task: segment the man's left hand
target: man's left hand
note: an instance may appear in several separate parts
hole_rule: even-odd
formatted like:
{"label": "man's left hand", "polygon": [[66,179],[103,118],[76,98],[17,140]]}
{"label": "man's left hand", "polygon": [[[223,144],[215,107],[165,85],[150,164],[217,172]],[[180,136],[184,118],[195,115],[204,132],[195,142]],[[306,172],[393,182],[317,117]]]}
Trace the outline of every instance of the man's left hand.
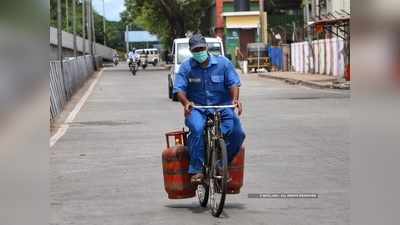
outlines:
{"label": "man's left hand", "polygon": [[239,100],[235,100],[234,99],[233,104],[236,105],[237,112],[239,116],[242,114],[243,107],[242,104]]}

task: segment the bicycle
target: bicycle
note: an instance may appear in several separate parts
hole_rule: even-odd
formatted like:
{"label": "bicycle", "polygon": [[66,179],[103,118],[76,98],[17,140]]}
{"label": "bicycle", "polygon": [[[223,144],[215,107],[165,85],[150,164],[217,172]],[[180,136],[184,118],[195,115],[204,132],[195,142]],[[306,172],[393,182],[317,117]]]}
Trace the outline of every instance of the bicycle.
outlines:
{"label": "bicycle", "polygon": [[[206,207],[210,197],[211,205],[211,212],[214,217],[219,217],[223,210],[227,191],[228,181],[228,163],[226,146],[221,129],[221,112],[216,109],[212,117],[208,116],[204,133],[205,133],[205,153],[203,169],[204,178],[202,183],[197,186],[196,192],[199,202],[202,207]],[[204,109],[214,109],[235,108],[237,105],[224,105],[222,106],[193,106],[193,108]]]}

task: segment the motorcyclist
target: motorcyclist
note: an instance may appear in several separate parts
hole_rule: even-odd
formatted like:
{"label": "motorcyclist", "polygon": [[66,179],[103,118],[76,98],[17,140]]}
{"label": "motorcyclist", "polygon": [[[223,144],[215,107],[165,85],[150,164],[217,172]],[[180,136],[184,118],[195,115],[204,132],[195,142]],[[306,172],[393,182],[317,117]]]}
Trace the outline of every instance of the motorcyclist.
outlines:
{"label": "motorcyclist", "polygon": [[131,64],[132,63],[137,63],[138,60],[140,60],[140,58],[139,54],[136,53],[136,50],[137,49],[133,48],[132,49],[128,54],[129,67]]}
{"label": "motorcyclist", "polygon": [[118,61],[119,61],[117,52],[115,50],[113,53],[112,59],[113,57],[113,63],[116,65],[118,65]]}

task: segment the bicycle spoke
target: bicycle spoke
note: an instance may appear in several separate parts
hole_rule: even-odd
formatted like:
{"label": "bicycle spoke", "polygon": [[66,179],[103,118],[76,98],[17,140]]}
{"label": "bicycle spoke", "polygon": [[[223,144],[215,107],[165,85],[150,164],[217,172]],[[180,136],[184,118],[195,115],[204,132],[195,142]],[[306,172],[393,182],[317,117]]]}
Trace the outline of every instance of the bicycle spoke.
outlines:
{"label": "bicycle spoke", "polygon": [[199,202],[202,207],[206,207],[208,202],[209,194],[209,186],[208,186],[205,184],[201,184],[197,186],[196,192]]}
{"label": "bicycle spoke", "polygon": [[210,183],[211,201],[211,207],[214,208],[215,206],[215,196],[214,187],[213,180],[211,180]]}

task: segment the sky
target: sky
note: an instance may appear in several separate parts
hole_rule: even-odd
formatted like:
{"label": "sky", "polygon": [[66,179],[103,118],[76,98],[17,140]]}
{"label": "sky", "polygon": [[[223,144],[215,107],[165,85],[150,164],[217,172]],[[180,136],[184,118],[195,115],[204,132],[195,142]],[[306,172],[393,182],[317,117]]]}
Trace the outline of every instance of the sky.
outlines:
{"label": "sky", "polygon": [[[105,12],[107,20],[115,21],[119,21],[120,19],[120,13],[125,10],[124,4],[124,0],[104,0],[105,4]],[[94,9],[101,15],[103,14],[103,0],[92,0]]]}

